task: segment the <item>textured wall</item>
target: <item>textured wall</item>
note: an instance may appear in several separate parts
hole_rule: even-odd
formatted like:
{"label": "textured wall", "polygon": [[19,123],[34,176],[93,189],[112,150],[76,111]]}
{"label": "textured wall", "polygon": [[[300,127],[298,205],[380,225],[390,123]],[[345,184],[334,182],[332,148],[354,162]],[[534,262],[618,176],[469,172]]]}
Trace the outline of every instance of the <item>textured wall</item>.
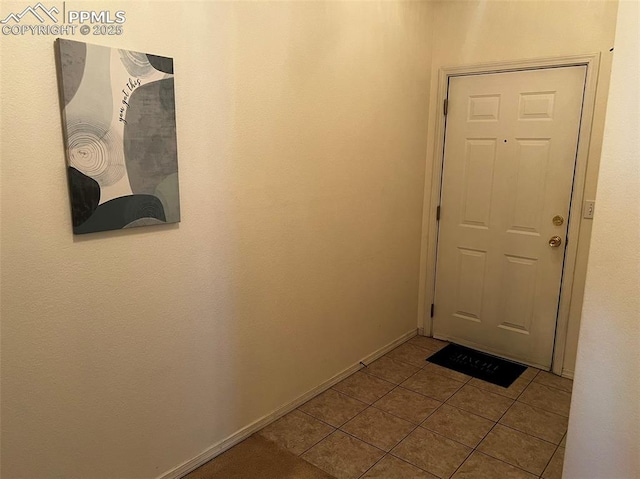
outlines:
{"label": "textured wall", "polygon": [[619,7],[614,56],[597,195],[597,205],[590,251],[577,362],[565,459],[564,477],[568,479],[624,479],[640,477],[640,248],[640,142],[638,136],[640,129],[640,97],[637,92],[640,81],[640,5],[634,1],[621,1]]}
{"label": "textured wall", "polygon": [[[72,237],[54,63],[53,36],[1,38],[2,364],[2,478],[142,478],[158,476],[292,400],[415,327],[429,80],[429,5],[416,3],[200,2],[100,2],[101,8],[127,10],[124,36],[86,39],[96,43],[175,57],[182,224]],[[22,10],[28,3],[1,2],[1,14]]]}

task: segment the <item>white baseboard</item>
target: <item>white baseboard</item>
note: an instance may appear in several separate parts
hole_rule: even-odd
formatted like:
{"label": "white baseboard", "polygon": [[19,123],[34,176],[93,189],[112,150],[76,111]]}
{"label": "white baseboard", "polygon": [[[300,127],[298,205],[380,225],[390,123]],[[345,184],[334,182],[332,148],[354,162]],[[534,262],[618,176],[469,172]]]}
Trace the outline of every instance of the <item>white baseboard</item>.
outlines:
{"label": "white baseboard", "polygon": [[561,375],[562,377],[567,378],[573,380],[574,378],[574,372],[573,370],[563,369]]}
{"label": "white baseboard", "polygon": [[310,399],[323,392],[363,367],[362,364],[368,364],[380,357],[417,334],[417,330],[415,329],[404,334],[400,337],[354,364],[291,402],[266,415],[236,432],[227,438],[210,447],[200,454],[188,461],[160,475],[156,479],[178,479],[182,477],[245,439],[254,433],[305,403]]}

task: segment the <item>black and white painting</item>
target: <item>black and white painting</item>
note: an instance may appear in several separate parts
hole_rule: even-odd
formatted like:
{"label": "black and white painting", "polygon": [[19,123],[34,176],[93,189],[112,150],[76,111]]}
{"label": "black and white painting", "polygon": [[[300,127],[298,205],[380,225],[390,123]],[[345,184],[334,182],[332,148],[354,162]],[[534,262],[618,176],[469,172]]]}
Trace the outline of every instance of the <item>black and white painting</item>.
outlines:
{"label": "black and white painting", "polygon": [[73,233],[79,234],[118,229],[179,222],[180,218],[173,62],[171,58],[62,39],[57,39],[56,46],[62,111],[72,215]]}

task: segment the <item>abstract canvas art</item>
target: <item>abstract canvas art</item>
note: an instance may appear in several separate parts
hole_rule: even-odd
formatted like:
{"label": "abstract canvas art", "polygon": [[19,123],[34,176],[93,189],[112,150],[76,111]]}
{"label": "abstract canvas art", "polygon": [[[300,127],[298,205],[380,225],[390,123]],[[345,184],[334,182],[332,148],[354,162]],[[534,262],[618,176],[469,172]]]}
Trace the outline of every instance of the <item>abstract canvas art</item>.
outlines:
{"label": "abstract canvas art", "polygon": [[72,216],[73,233],[80,234],[117,229],[180,222],[173,59],[166,57],[99,46],[59,38],[56,42],[58,74]]}

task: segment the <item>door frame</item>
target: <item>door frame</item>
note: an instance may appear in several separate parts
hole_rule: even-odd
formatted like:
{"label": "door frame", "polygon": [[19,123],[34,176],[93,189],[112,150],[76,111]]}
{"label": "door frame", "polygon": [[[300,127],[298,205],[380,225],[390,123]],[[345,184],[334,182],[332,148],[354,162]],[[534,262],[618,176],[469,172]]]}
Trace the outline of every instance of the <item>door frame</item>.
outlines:
{"label": "door frame", "polygon": [[447,97],[449,78],[459,76],[511,72],[575,66],[586,66],[586,76],[575,166],[568,225],[565,255],[562,275],[551,370],[556,374],[561,374],[564,358],[574,277],[576,266],[579,233],[582,222],[582,212],[588,157],[596,96],[596,91],[600,60],[600,52],[580,55],[519,60],[446,67],[439,68],[436,109],[435,140],[431,179],[431,185],[425,184],[425,195],[430,198],[428,213],[425,217],[427,227],[426,266],[425,288],[420,295],[424,297],[423,332],[429,336],[433,336],[433,322],[430,307],[434,302],[435,291],[437,243],[439,226],[436,217],[436,210],[440,203],[442,182],[446,117],[443,111],[444,101]]}

